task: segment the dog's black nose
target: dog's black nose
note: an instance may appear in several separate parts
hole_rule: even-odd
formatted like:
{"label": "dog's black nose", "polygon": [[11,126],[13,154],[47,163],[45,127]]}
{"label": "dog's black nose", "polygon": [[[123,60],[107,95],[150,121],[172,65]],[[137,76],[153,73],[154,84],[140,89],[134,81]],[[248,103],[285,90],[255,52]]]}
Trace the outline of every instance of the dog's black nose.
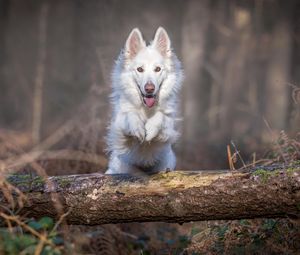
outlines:
{"label": "dog's black nose", "polygon": [[148,94],[152,94],[153,93],[155,89],[155,85],[153,83],[149,82],[147,84],[146,82],[145,89],[146,93]]}

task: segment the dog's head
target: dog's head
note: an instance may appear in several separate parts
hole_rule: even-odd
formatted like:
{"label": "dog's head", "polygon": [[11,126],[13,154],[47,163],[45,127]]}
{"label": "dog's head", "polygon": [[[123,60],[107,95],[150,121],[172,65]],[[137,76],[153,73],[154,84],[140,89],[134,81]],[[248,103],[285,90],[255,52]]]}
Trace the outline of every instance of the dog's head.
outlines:
{"label": "dog's head", "polygon": [[[147,108],[151,108],[156,104],[161,96],[161,89],[169,78],[169,83],[172,83],[172,78],[174,75],[174,56],[171,49],[171,43],[168,35],[164,28],[160,27],[156,32],[153,41],[147,46],[139,29],[137,28],[133,29],[126,41],[123,54],[124,59],[125,77],[122,77],[128,80],[129,78],[131,86],[133,84],[134,88],[139,94],[139,98]],[[166,93],[171,90],[170,86],[175,86],[175,84],[168,84],[169,88],[164,88]],[[125,86],[123,89],[128,90],[134,89]]]}

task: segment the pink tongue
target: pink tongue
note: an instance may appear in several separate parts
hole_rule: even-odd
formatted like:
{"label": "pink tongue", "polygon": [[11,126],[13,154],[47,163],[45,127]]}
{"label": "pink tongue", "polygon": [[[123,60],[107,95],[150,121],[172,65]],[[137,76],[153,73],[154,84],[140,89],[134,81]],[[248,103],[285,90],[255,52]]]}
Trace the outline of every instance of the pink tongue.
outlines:
{"label": "pink tongue", "polygon": [[155,98],[151,97],[153,98],[150,98],[144,97],[145,104],[150,108],[155,104]]}

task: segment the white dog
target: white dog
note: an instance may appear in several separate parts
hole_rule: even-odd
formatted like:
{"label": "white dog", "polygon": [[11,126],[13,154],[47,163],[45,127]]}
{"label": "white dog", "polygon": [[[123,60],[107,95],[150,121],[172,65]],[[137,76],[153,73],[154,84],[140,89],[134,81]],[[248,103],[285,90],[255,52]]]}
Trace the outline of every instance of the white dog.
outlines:
{"label": "white dog", "polygon": [[183,76],[180,63],[171,48],[171,43],[168,35],[164,28],[160,27],[157,30],[153,41],[147,46],[139,29],[133,29],[128,38],[124,48],[116,62],[112,75],[112,90],[111,100],[113,107],[113,113],[108,135],[107,139],[110,158],[107,174],[128,173],[133,173],[139,170],[150,172],[155,172],[169,169],[172,170],[176,167],[176,158],[172,148],[179,135],[176,127],[178,108],[178,93],[181,87]]}

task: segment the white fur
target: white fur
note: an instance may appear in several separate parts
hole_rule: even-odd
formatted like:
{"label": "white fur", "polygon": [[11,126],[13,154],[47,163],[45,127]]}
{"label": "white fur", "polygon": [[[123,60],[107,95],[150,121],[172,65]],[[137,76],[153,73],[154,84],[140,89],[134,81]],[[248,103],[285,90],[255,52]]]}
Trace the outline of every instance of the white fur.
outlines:
{"label": "white fur", "polygon": [[[143,170],[160,171],[168,169],[173,170],[176,165],[176,158],[171,146],[177,141],[179,135],[176,127],[178,108],[178,93],[180,90],[183,77],[180,63],[174,53],[172,52],[170,40],[165,30],[160,27],[156,32],[154,40],[147,47],[144,41],[141,33],[137,28],[133,29],[128,38],[124,48],[116,62],[112,75],[112,90],[111,100],[113,107],[113,112],[108,134],[107,138],[108,150],[110,154],[109,167],[106,174],[127,173],[132,173],[139,170]],[[150,108],[144,104],[142,94],[146,94],[144,86],[148,81],[155,85],[155,93],[157,97],[156,104]],[[159,66],[162,70],[156,73],[154,69]],[[136,71],[138,67],[142,67],[144,71],[140,72]]]}

